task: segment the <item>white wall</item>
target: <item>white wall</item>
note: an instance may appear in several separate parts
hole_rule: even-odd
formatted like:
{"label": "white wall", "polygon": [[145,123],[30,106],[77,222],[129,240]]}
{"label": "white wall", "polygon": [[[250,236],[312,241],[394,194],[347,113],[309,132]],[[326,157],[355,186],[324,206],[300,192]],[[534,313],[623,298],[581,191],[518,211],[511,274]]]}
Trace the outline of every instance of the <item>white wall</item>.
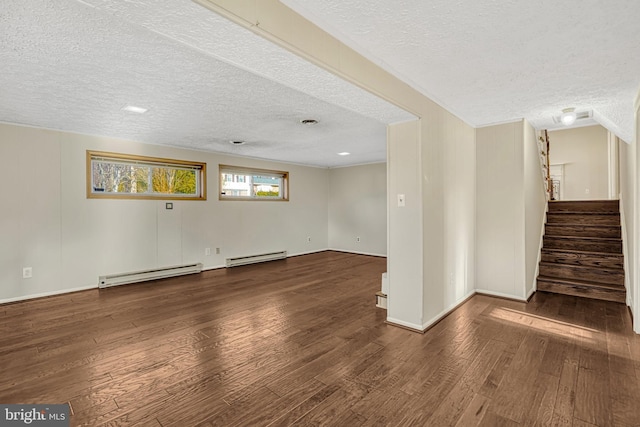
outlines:
{"label": "white wall", "polygon": [[634,233],[635,201],[634,186],[636,173],[635,172],[635,147],[619,140],[620,172],[620,202],[624,258],[625,282],[627,293],[627,304],[633,308],[635,289],[633,285],[635,280],[635,262]]}
{"label": "white wall", "polygon": [[563,200],[603,200],[608,199],[609,187],[607,130],[601,125],[559,130],[549,131],[550,149],[550,165],[564,164],[563,189]]}
{"label": "white wall", "polygon": [[539,258],[547,205],[545,186],[541,172],[542,164],[535,130],[525,119],[524,123],[524,178],[525,232],[525,297],[529,297],[536,290],[536,280],[538,273]]}
{"label": "white wall", "polygon": [[477,176],[476,259],[476,287],[479,292],[518,299],[526,299],[534,292],[546,206],[546,196],[541,171],[541,165],[535,131],[525,120],[517,122],[476,129]]}
{"label": "white wall", "polygon": [[424,136],[421,149],[421,177],[423,212],[423,275],[424,279],[423,302],[423,329],[429,326],[475,291],[475,216],[476,212],[475,133],[474,129],[452,114],[437,106],[431,106],[430,112],[423,118],[421,131]]}
{"label": "white wall", "polygon": [[[387,302],[387,320],[414,329],[422,329],[423,315],[422,309],[423,277],[421,244],[422,240],[422,211],[423,205],[420,182],[420,121],[413,121],[389,126],[388,131],[387,157],[388,163],[388,221],[389,233],[387,267],[388,279],[390,284]],[[398,206],[398,195],[404,195],[405,206]]]}
{"label": "white wall", "polygon": [[[100,275],[192,262],[203,262],[206,268],[222,266],[226,257],[286,249],[291,255],[322,250],[328,248],[328,171],[324,169],[261,161],[138,143],[122,140],[0,124],[0,157],[3,161],[0,178],[5,184],[0,191],[3,209],[0,213],[0,302],[88,287],[96,287]],[[207,162],[208,201],[174,201],[174,210],[165,210],[165,201],[86,199],[86,166],[85,154],[88,149]],[[290,171],[290,202],[274,202],[219,201],[217,195],[218,182],[217,169],[219,163]],[[33,279],[22,279],[22,267],[33,267]],[[206,247],[212,248],[212,255],[204,256]],[[215,247],[221,247],[221,255],[215,255]]]}
{"label": "white wall", "polygon": [[640,90],[634,102],[635,120],[635,143],[627,144],[622,141],[619,142],[621,218],[622,222],[625,277],[625,282],[627,293],[627,302],[633,314],[635,332],[640,334],[640,278],[639,263],[637,257],[640,252],[640,209],[639,205],[640,197],[640,185],[638,185],[638,165],[640,165],[640,151],[637,146],[640,141]]}
{"label": "white wall", "polygon": [[331,249],[367,254],[387,256],[387,192],[386,163],[371,164],[330,169],[328,173],[329,177],[328,244]]}
{"label": "white wall", "polygon": [[630,269],[631,276],[629,282],[629,289],[631,289],[631,307],[634,314],[634,331],[640,334],[640,289],[639,264],[637,259],[637,255],[640,251],[640,208],[638,204],[640,200],[640,185],[638,185],[638,168],[640,164],[640,151],[637,146],[640,142],[640,92],[639,90],[634,103],[635,117],[635,142],[632,147],[631,154],[632,161],[630,167],[632,172],[629,174],[632,180],[633,202],[632,200],[633,229],[631,233],[632,239],[628,244],[634,248],[630,258],[632,265]]}
{"label": "white wall", "polygon": [[525,281],[524,224],[524,205],[523,201],[524,181],[524,159],[523,122],[516,122],[476,129],[477,179],[476,187],[477,193],[476,288],[487,293],[517,298],[524,298]]}

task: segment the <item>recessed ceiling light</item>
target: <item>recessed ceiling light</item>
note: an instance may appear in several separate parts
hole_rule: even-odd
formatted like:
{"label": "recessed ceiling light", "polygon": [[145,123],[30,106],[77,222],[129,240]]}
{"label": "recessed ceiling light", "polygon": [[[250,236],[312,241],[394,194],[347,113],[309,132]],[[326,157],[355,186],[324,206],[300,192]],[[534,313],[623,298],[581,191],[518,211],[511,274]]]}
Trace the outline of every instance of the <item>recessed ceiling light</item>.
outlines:
{"label": "recessed ceiling light", "polygon": [[239,140],[230,140],[232,141],[228,141],[233,145],[241,145],[245,144],[245,141]]}
{"label": "recessed ceiling light", "polygon": [[352,154],[348,152],[339,152],[341,153],[336,153],[341,156],[346,156]]}
{"label": "recessed ceiling light", "polygon": [[148,109],[140,107],[134,106],[129,105],[122,108],[123,112],[124,111],[135,113],[142,114],[148,111]]}
{"label": "recessed ceiling light", "polygon": [[577,115],[575,111],[575,108],[565,108],[567,109],[563,109],[563,111],[560,117],[560,119],[563,125],[567,126],[571,125],[576,122],[577,116]]}
{"label": "recessed ceiling light", "polygon": [[306,125],[314,125],[318,123],[318,121],[314,119],[304,119],[299,122]]}

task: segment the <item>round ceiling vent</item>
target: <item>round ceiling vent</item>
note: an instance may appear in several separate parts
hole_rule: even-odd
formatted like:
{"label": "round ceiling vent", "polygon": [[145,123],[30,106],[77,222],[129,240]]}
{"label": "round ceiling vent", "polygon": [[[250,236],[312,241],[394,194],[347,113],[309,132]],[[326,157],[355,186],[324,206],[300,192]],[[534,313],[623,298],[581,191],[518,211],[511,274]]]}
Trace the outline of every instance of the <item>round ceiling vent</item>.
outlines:
{"label": "round ceiling vent", "polygon": [[314,125],[318,123],[318,121],[314,119],[304,119],[300,121],[301,124],[308,125]]}
{"label": "round ceiling vent", "polygon": [[237,140],[230,140],[232,141],[228,141],[233,145],[241,145],[245,144],[245,141]]}

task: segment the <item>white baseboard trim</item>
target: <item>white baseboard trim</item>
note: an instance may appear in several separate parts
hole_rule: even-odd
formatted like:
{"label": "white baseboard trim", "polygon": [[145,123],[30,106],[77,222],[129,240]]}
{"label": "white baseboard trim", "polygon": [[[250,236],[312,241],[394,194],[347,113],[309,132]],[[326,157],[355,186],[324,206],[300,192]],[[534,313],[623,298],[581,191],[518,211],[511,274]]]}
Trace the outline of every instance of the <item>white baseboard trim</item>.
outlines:
{"label": "white baseboard trim", "polygon": [[530,301],[529,300],[534,293],[536,292],[537,288],[537,287],[535,283],[534,286],[528,293],[526,297],[526,301]]}
{"label": "white baseboard trim", "polygon": [[47,292],[35,294],[32,294],[0,300],[0,305],[3,304],[12,303],[27,300],[46,297],[59,295],[76,292],[89,290],[94,289],[98,289],[98,284],[86,286],[66,289]]}
{"label": "white baseboard trim", "polygon": [[389,317],[387,317],[386,322],[390,324],[406,328],[416,332],[424,333],[425,332],[460,306],[476,294],[476,290],[473,290],[457,301],[452,304],[447,308],[431,319],[421,325],[411,323]]}
{"label": "white baseboard trim", "polygon": [[226,268],[226,265],[224,264],[220,264],[222,265],[217,265],[204,267],[203,266],[202,271],[206,271],[219,269],[222,268]]}
{"label": "white baseboard trim", "polygon": [[308,251],[306,251],[294,253],[289,254],[288,257],[291,257],[305,255],[313,254],[323,252],[330,250],[331,249],[319,249]]}
{"label": "white baseboard trim", "polygon": [[[311,254],[328,251],[330,249],[318,249],[316,250],[302,252],[287,254],[287,258],[298,256]],[[226,264],[221,264],[217,265],[207,266],[203,267],[202,271],[216,270],[217,269],[226,268]]]}
{"label": "white baseboard trim", "polygon": [[523,298],[521,297],[503,293],[480,289],[476,289],[476,293],[491,296],[509,299],[512,300],[524,302],[527,302],[527,298]]}
{"label": "white baseboard trim", "polygon": [[476,294],[476,290],[473,290],[456,302],[450,305],[444,310],[438,314],[430,320],[422,324],[422,330],[425,331],[437,323],[452,312],[456,310],[459,306],[465,303],[465,302]]}
{"label": "white baseboard trim", "polygon": [[390,318],[392,317],[387,317],[386,322],[393,325],[398,326],[409,329],[416,332],[423,332],[421,325],[403,321],[398,319]]}
{"label": "white baseboard trim", "polygon": [[347,253],[348,253],[371,256],[382,257],[386,258],[388,256],[385,254],[381,254],[368,252],[358,251],[349,250],[341,249],[329,248],[328,251],[333,251]]}

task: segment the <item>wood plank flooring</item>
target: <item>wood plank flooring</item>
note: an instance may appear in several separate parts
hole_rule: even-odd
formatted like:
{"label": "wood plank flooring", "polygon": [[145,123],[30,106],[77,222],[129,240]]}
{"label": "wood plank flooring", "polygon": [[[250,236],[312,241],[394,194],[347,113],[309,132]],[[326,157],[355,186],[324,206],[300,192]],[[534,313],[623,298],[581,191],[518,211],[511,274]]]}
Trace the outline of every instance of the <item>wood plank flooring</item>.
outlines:
{"label": "wood plank flooring", "polygon": [[251,426],[324,425],[347,426],[640,426],[640,337],[632,333],[630,315],[623,304],[538,292],[528,304],[476,295],[424,335],[384,324],[386,312],[374,305],[386,259],[334,252],[322,252],[259,265],[209,271],[198,275],[101,290],[94,290],[0,306],[0,403],[70,403],[73,426]]}

